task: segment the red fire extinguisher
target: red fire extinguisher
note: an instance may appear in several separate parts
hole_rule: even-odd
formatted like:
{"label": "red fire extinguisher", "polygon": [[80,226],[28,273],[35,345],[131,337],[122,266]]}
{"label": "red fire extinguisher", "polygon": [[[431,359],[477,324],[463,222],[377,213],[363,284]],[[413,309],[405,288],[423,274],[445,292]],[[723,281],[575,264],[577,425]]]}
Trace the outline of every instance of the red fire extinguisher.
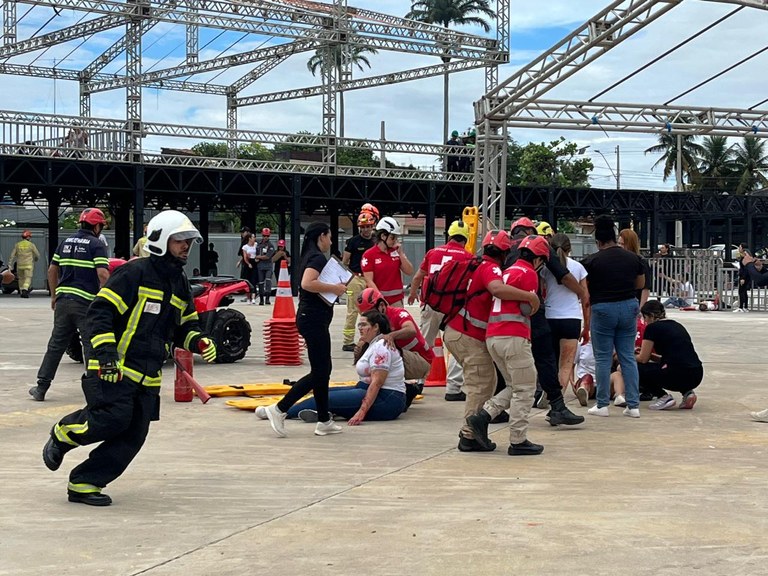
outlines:
{"label": "red fire extinguisher", "polygon": [[[193,399],[193,390],[187,379],[183,377],[181,372],[177,366],[175,370],[174,393],[175,402],[191,402]],[[176,348],[174,352],[174,356],[176,360],[187,373],[191,376],[193,375],[194,358],[192,353],[184,349]]]}

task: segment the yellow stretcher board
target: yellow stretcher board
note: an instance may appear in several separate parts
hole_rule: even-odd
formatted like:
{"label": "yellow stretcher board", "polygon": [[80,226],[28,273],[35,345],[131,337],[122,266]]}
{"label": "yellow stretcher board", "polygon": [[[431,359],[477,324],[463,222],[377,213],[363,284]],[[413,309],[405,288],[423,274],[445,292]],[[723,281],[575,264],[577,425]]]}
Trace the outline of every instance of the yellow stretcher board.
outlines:
{"label": "yellow stretcher board", "polygon": [[[227,400],[225,404],[232,407],[243,410],[248,410],[252,411],[261,406],[268,406],[274,404],[280,400],[283,396],[261,396],[263,397],[258,397],[243,399],[235,399]],[[421,400],[425,397],[422,395],[418,395],[414,399],[414,403]],[[307,395],[300,400],[301,401],[311,398],[311,395]]]}
{"label": "yellow stretcher board", "polygon": [[[249,396],[284,395],[292,386],[280,383],[258,383],[256,384],[230,385],[212,385],[203,387],[209,394],[214,397]],[[342,382],[331,382],[329,386],[353,386],[357,384],[357,381],[346,381]]]}

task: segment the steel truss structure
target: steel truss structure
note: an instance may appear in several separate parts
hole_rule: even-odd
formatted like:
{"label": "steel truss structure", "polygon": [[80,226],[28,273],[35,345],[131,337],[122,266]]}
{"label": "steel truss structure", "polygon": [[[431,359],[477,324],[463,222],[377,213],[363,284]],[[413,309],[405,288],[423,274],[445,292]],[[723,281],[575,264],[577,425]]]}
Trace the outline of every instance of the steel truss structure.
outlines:
{"label": "steel truss structure", "polygon": [[[672,106],[661,104],[633,104],[587,101],[545,100],[544,95],[585,67],[679,5],[694,0],[612,0],[608,6],[547,51],[487,92],[475,105],[477,136],[475,167],[474,203],[483,207],[483,232],[488,225],[503,226],[506,213],[506,164],[508,133],[509,127],[540,128],[567,130],[592,130],[657,134],[664,132],[680,135],[711,135],[768,137],[768,110],[718,108],[703,106]],[[704,0],[708,3],[732,4],[742,7],[767,10],[768,4],[765,0]]]}
{"label": "steel truss structure", "polygon": [[[80,115],[84,123],[91,115],[91,95],[117,89],[126,89],[124,143],[134,162],[142,159],[142,137],[149,133],[142,125],[141,100],[144,87],[225,96],[227,114],[228,148],[233,158],[236,150],[237,111],[240,107],[313,96],[322,96],[323,161],[325,172],[335,173],[336,137],[336,99],[342,91],[381,86],[478,68],[486,68],[486,90],[496,83],[499,65],[509,62],[509,0],[498,0],[495,38],[478,36],[347,5],[347,0],[337,0],[327,3],[304,0],[3,0],[3,34],[0,52],[0,73],[78,82],[80,91]],[[290,57],[312,51],[348,50],[357,46],[416,55],[433,55],[449,62],[352,80],[349,57],[343,64],[339,77],[335,66],[323,66],[321,84],[275,93],[244,95],[240,94]],[[81,69],[27,65],[13,59],[75,40],[85,41],[116,29],[124,34],[90,64]],[[142,70],[144,36],[158,24],[184,26],[186,56],[180,64],[150,71]],[[31,10],[71,10],[84,14],[76,24],[26,38],[18,38],[17,6],[29,6]],[[242,33],[242,39],[264,41],[265,46],[204,60],[199,58],[201,29]],[[196,80],[197,75],[243,66],[242,76],[227,84]],[[125,56],[124,74],[103,73],[105,68],[121,55]]]}

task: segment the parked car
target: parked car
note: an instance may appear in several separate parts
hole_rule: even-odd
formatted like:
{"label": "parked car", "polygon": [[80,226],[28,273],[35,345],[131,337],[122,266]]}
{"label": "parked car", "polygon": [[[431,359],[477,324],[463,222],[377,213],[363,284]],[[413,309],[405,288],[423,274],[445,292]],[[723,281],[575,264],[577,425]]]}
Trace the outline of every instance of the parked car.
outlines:
{"label": "parked car", "polygon": [[[706,249],[716,254],[721,258],[725,259],[725,244],[713,244]],[[739,256],[738,247],[737,245],[731,245],[731,259],[734,260],[738,259]]]}

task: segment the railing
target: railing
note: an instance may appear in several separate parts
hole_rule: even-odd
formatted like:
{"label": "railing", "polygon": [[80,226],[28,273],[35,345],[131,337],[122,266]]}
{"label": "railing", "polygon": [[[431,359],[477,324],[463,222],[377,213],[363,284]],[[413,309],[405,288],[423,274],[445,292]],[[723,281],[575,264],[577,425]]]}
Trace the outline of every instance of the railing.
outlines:
{"label": "railing", "polygon": [[[688,305],[692,305],[711,300],[715,300],[717,294],[723,287],[721,272],[724,268],[722,259],[713,256],[711,252],[701,251],[693,251],[688,257],[656,257],[647,260],[651,271],[651,294],[664,302],[673,299],[684,299]],[[693,297],[684,287],[688,281],[693,288]]]}

